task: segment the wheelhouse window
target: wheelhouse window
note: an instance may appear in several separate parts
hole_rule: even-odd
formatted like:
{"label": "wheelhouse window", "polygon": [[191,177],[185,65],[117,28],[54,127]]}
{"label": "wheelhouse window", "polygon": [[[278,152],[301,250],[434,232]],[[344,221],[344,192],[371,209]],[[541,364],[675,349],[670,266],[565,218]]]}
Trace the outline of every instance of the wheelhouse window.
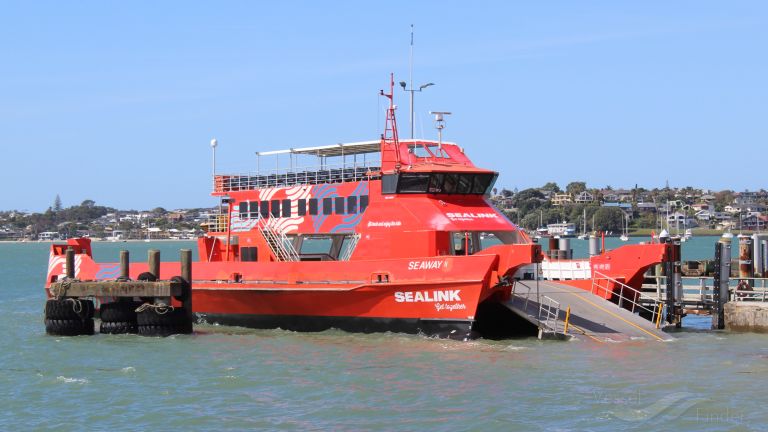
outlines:
{"label": "wheelhouse window", "polygon": [[278,200],[272,200],[271,203],[271,216],[276,218],[280,217],[280,201]]}
{"label": "wheelhouse window", "polygon": [[248,202],[240,202],[239,205],[239,211],[240,217],[241,219],[249,217],[248,216]]}
{"label": "wheelhouse window", "polygon": [[430,174],[401,174],[398,184],[398,193],[426,193],[428,187]]}
{"label": "wheelhouse window", "polygon": [[470,194],[481,195],[488,194],[495,182],[497,174],[493,173],[402,173],[382,176],[382,193],[387,194],[400,193],[404,194],[423,193],[446,194]]}
{"label": "wheelhouse window", "polygon": [[349,214],[353,214],[357,213],[357,196],[351,196],[347,198],[347,213]]}
{"label": "wheelhouse window", "polygon": [[313,216],[319,215],[318,214],[318,199],[312,197],[309,201],[309,214]]}

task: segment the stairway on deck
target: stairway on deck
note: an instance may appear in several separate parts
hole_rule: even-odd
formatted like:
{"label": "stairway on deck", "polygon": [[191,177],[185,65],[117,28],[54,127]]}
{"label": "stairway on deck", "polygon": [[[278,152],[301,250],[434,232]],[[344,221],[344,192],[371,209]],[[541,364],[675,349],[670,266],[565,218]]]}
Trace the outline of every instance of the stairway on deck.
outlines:
{"label": "stairway on deck", "polygon": [[[561,333],[567,307],[571,309],[569,322],[568,335],[578,339],[588,339],[602,342],[641,339],[665,341],[672,340],[671,336],[656,328],[655,324],[609,301],[582,289],[552,281],[538,281],[538,294],[543,303],[543,296],[547,296],[560,304],[558,329]],[[526,304],[527,289],[516,288],[514,297],[505,304],[508,308],[538,327],[540,307],[536,295],[536,281],[516,281],[524,287],[530,287],[530,296]],[[543,329],[543,336],[553,332]]]}

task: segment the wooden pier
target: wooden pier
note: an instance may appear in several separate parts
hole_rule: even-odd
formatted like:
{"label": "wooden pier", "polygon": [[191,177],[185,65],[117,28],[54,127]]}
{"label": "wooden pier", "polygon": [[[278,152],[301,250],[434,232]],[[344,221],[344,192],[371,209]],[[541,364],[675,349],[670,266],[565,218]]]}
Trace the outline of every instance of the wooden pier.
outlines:
{"label": "wooden pier", "polygon": [[192,272],[191,249],[180,250],[181,275],[165,280],[160,280],[160,251],[151,249],[148,253],[148,271],[138,275],[137,280],[129,279],[130,254],[124,250],[120,252],[120,276],[113,280],[90,281],[75,279],[75,250],[71,247],[66,250],[65,278],[51,283],[47,290],[50,297],[46,302],[45,315],[46,330],[47,334],[71,336],[95,334],[96,299],[99,303],[98,313],[100,333],[136,333],[147,336],[166,336],[174,334],[188,334],[192,332],[194,317],[192,311]]}

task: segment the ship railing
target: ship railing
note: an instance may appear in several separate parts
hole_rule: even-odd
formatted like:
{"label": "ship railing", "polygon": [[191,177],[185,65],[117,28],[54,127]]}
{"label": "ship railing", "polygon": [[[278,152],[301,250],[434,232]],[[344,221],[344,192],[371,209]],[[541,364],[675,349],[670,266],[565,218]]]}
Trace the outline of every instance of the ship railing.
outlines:
{"label": "ship railing", "polygon": [[210,214],[200,225],[206,227],[206,232],[226,232],[228,228],[228,214],[217,214]]}
{"label": "ship railing", "polygon": [[[644,312],[651,317],[652,322],[656,323],[656,327],[660,328],[660,317],[663,311],[664,306],[664,302],[659,299],[648,295],[616,279],[597,271],[593,271],[591,293],[603,297],[607,294],[616,299],[618,307],[626,309],[632,313],[639,312]],[[644,305],[651,303],[651,308]],[[601,282],[606,282],[605,287]]]}
{"label": "ship railing", "polygon": [[261,232],[276,258],[281,261],[299,261],[300,259],[299,255],[294,246],[292,241],[286,236],[284,232],[278,229],[276,225],[275,219],[262,219]]}
{"label": "ship railing", "polygon": [[213,192],[224,193],[235,191],[280,187],[361,181],[378,179],[381,175],[381,163],[379,159],[371,161],[358,161],[335,164],[325,164],[321,166],[301,167],[286,169],[278,169],[242,174],[218,174],[214,176]]}

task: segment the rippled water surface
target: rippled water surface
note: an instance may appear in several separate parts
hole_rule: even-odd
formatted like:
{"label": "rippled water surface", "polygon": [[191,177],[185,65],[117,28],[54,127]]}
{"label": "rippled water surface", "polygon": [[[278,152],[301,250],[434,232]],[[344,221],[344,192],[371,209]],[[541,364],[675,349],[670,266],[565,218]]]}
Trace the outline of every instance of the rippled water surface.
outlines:
{"label": "rippled water surface", "polygon": [[[768,416],[764,408],[768,395],[768,335],[715,333],[699,330],[709,324],[701,319],[686,320],[689,330],[676,334],[677,340],[666,343],[643,341],[608,344],[588,342],[542,342],[535,340],[457,342],[394,334],[356,335],[333,331],[312,334],[198,326],[194,335],[159,338],[99,335],[70,338],[45,336],[42,320],[44,297],[42,287],[49,249],[46,244],[0,244],[0,399],[0,430],[238,430],[261,429],[302,430],[546,430],[550,431],[681,430],[768,430]],[[129,247],[134,261],[144,257],[149,244],[96,244],[97,260],[116,260],[118,248]],[[162,249],[165,260],[175,258],[179,247],[192,247],[191,243],[151,244]]]}

